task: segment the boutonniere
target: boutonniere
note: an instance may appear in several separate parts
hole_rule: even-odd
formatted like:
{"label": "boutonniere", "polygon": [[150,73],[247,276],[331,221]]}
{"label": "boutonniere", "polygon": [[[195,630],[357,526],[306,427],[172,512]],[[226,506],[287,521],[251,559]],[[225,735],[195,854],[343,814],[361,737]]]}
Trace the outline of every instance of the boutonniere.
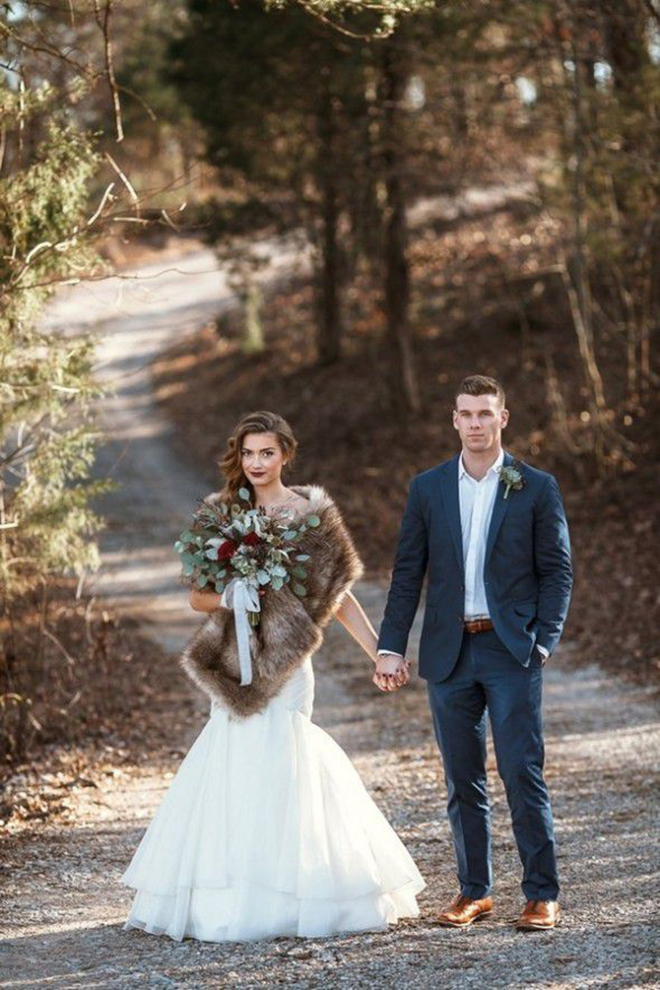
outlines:
{"label": "boutonniere", "polygon": [[502,466],[500,470],[500,480],[505,486],[504,499],[507,499],[511,490],[518,491],[522,489],[526,484],[526,480],[522,472],[518,461],[514,461],[509,465]]}

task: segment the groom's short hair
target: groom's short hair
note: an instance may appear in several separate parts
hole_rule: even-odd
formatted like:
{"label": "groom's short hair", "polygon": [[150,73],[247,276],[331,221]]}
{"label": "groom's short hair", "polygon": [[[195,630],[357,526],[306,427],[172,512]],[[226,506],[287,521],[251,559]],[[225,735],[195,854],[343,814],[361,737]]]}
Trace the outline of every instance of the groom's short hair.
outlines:
{"label": "groom's short hair", "polygon": [[471,375],[464,378],[460,384],[455,394],[455,403],[459,395],[464,394],[475,396],[488,394],[492,394],[497,396],[502,407],[505,407],[505,394],[504,389],[499,381],[492,377],[481,375]]}

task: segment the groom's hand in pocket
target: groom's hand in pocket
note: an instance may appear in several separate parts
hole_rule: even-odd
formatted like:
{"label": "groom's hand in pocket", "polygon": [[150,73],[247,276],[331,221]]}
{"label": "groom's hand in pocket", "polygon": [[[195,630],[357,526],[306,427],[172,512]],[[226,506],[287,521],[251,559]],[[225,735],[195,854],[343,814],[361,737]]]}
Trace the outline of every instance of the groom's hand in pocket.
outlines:
{"label": "groom's hand in pocket", "polygon": [[408,682],[410,678],[410,662],[404,658],[392,655],[385,655],[377,657],[376,670],[372,680],[381,691],[388,692],[394,691]]}

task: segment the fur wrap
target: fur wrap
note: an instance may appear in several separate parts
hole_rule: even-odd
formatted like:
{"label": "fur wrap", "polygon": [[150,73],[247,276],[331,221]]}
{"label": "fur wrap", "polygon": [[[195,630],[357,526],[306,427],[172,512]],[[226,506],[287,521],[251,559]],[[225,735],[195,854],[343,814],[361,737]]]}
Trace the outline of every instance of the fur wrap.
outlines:
{"label": "fur wrap", "polygon": [[[252,685],[241,686],[233,610],[219,608],[208,616],[185,648],[180,662],[187,675],[214,700],[238,716],[247,717],[264,709],[299,665],[321,645],[324,629],[346,593],[363,572],[363,567],[350,535],[334,502],[321,486],[291,486],[293,491],[309,500],[301,516],[317,514],[321,525],[305,532],[296,544],[300,551],[310,555],[306,582],[307,594],[303,599],[296,596],[287,585],[276,592],[269,588],[261,601],[261,624],[250,633],[253,677]],[[210,495],[207,500],[217,499],[218,495]]]}

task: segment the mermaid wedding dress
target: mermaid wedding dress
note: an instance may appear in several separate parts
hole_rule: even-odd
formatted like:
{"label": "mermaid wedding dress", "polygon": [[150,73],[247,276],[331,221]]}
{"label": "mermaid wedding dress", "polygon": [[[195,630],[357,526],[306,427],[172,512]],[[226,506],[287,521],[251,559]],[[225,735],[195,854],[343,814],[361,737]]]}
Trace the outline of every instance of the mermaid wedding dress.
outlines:
{"label": "mermaid wedding dress", "polygon": [[330,736],[310,721],[315,688],[311,658],[306,659],[262,713],[239,719],[214,701],[209,720],[188,752],[121,880],[136,891],[124,928],[137,928],[179,940],[188,937],[210,942],[258,940],[282,936],[319,937],[348,932],[385,929],[389,923],[419,914],[416,895],[426,886],[411,856],[368,794],[350,760]]}

